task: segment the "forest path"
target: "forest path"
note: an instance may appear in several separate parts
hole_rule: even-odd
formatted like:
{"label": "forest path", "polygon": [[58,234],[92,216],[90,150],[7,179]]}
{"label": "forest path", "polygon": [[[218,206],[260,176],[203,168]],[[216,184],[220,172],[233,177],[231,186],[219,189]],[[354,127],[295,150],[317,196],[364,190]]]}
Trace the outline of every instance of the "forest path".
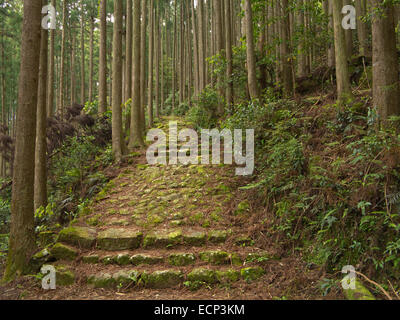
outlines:
{"label": "forest path", "polygon": [[[49,249],[45,259],[57,267],[57,290],[44,291],[40,288],[30,294],[46,299],[264,299],[306,298],[315,293],[315,274],[310,272],[303,264],[294,258],[281,259],[272,245],[265,250],[257,246],[258,242],[249,237],[248,232],[253,208],[247,194],[238,188],[244,184],[243,180],[235,175],[235,167],[226,165],[208,166],[200,165],[148,166],[144,150],[139,153],[130,154],[129,165],[121,169],[118,177],[111,181],[96,197],[93,202],[73,224],[60,232],[57,243]],[[168,121],[177,119],[167,118],[156,126],[168,133]],[[191,125],[179,119],[179,128]]]}

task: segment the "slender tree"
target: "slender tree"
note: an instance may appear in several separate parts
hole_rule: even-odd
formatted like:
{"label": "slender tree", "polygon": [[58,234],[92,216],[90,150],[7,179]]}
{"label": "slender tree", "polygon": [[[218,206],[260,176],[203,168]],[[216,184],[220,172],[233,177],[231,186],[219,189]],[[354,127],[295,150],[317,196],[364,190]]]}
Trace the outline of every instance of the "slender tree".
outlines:
{"label": "slender tree", "polygon": [[114,17],[113,40],[113,59],[112,74],[113,72],[112,81],[112,146],[114,158],[117,162],[121,161],[123,153],[123,142],[124,144],[122,133],[122,111],[121,107],[122,103],[122,49],[123,15],[123,0],[114,0]]}
{"label": "slender tree", "polygon": [[42,0],[24,0],[24,11],[21,47],[21,57],[18,98],[17,125],[12,193],[11,210],[11,222],[9,248],[4,279],[11,280],[17,275],[29,271],[29,261],[35,249],[34,216],[34,174],[35,162],[32,156],[35,152],[36,120],[38,92],[39,64],[40,60],[41,18]]}
{"label": "slender tree", "polygon": [[107,112],[107,19],[106,21],[107,13],[107,0],[100,0],[100,46],[99,53],[100,57],[99,58],[99,114]]}

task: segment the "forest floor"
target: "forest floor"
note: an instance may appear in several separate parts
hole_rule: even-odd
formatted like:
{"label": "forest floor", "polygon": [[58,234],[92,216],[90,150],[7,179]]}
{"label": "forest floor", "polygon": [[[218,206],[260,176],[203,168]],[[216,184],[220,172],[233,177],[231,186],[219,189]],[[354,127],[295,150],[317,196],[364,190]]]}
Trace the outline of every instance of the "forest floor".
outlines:
{"label": "forest floor", "polygon": [[[235,167],[229,165],[207,166],[200,165],[152,166],[147,164],[145,149],[130,155],[126,163],[117,168],[116,178],[94,200],[85,215],[81,215],[70,228],[94,232],[97,243],[96,247],[84,245],[66,233],[58,240],[67,244],[73,259],[62,258],[53,263],[73,272],[75,278],[72,285],[58,286],[56,290],[42,290],[40,281],[34,276],[23,277],[15,282],[0,287],[0,299],[118,299],[150,300],[167,299],[173,300],[188,299],[242,299],[260,300],[283,299],[343,299],[341,293],[335,291],[323,297],[319,283],[328,276],[317,266],[307,264],[299,254],[289,253],[266,234],[254,234],[254,223],[252,216],[257,216],[256,212],[265,209],[253,203],[251,192],[239,188],[249,183],[248,179],[235,176]],[[107,276],[135,269],[142,280],[124,285],[112,286]],[[161,280],[169,283],[160,283],[153,276],[158,272],[173,272]],[[167,133],[169,117],[156,125]],[[180,119],[179,127],[190,125]],[[133,257],[141,259],[141,263],[133,263]],[[254,273],[246,275],[245,268]],[[130,244],[128,249],[124,247],[127,240]],[[221,277],[230,280],[221,282]],[[129,263],[123,261],[129,258]]]}

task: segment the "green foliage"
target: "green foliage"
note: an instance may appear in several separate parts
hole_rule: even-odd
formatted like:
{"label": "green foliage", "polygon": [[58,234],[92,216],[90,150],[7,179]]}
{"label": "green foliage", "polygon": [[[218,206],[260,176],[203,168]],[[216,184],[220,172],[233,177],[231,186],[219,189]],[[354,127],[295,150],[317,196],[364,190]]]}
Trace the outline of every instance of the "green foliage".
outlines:
{"label": "green foliage", "polygon": [[199,96],[193,107],[189,111],[186,118],[195,125],[197,129],[206,128],[215,128],[217,124],[217,119],[216,112],[221,99],[217,91],[209,86],[207,86],[205,90],[199,94]]}
{"label": "green foliage", "polygon": [[[358,265],[364,268],[372,264],[381,275],[391,275],[396,281],[400,279],[398,268],[400,261],[400,178],[398,160],[400,153],[400,137],[392,129],[377,131],[372,110],[362,107],[355,101],[338,111],[337,106],[324,106],[315,117],[308,116],[310,106],[298,106],[294,102],[269,100],[266,104],[256,103],[236,105],[234,114],[225,120],[221,126],[231,129],[238,128],[255,128],[256,148],[257,180],[243,189],[256,188],[269,211],[273,213],[273,222],[268,218],[261,224],[267,223],[269,232],[285,235],[285,242],[295,242],[304,252],[308,261],[324,266],[329,271],[341,270],[342,266],[347,264]],[[327,283],[320,287],[326,295],[331,284]]]}

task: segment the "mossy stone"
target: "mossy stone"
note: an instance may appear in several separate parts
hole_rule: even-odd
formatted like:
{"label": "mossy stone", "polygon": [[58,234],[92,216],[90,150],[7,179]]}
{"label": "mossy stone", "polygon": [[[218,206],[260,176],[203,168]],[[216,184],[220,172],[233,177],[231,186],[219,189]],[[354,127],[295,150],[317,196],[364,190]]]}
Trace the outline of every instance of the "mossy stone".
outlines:
{"label": "mossy stone", "polygon": [[196,259],[194,255],[195,254],[187,253],[175,253],[177,254],[172,254],[168,257],[168,261],[170,265],[177,266],[186,266],[192,264],[194,264]]}
{"label": "mossy stone", "polygon": [[95,229],[84,227],[71,226],[60,231],[58,238],[58,242],[63,242],[74,245],[84,248],[92,248],[95,243],[96,237],[96,233]]}
{"label": "mossy stone", "polygon": [[105,257],[100,258],[100,262],[105,265],[109,265],[114,263],[115,261],[113,256],[109,255],[107,256],[103,256]]}
{"label": "mossy stone", "polygon": [[217,276],[215,271],[209,269],[201,268],[196,268],[187,275],[188,282],[189,281],[198,281],[213,284],[218,282]]}
{"label": "mossy stone", "polygon": [[143,245],[145,247],[153,247],[157,248],[170,247],[176,246],[182,242],[182,233],[179,229],[178,231],[170,232],[171,233],[156,232],[148,235],[144,238]]}
{"label": "mossy stone", "polygon": [[189,232],[184,234],[183,236],[183,240],[184,244],[192,246],[203,246],[206,242],[206,234],[203,232],[199,232],[195,231],[193,232]]}
{"label": "mossy stone", "polygon": [[238,246],[246,247],[255,245],[254,244],[254,242],[251,238],[245,236],[239,237],[235,240],[235,244]]}
{"label": "mossy stone", "polygon": [[344,289],[344,294],[347,299],[350,300],[376,300],[372,293],[366,288],[360,280],[356,278],[355,281],[355,289],[350,288],[345,290]]}
{"label": "mossy stone", "polygon": [[59,286],[68,286],[73,284],[75,280],[75,275],[71,270],[67,270],[64,266],[59,266],[57,267],[56,268],[56,285]]}
{"label": "mossy stone", "polygon": [[87,256],[83,256],[82,259],[83,262],[89,264],[95,264],[99,262],[99,256],[97,255],[89,255]]}
{"label": "mossy stone", "polygon": [[78,255],[78,251],[76,249],[61,243],[56,243],[52,248],[50,252],[52,256],[58,260],[75,260]]}
{"label": "mossy stone", "polygon": [[206,251],[204,252],[200,252],[199,255],[200,259],[214,265],[220,265],[229,264],[230,262],[230,256],[227,252],[221,251]]}
{"label": "mossy stone", "polygon": [[43,247],[49,246],[49,245],[53,244],[56,240],[57,236],[54,232],[50,231],[43,231],[38,234],[38,238],[39,244]]}
{"label": "mossy stone", "polygon": [[211,230],[208,234],[208,241],[212,243],[221,243],[225,242],[228,236],[228,232],[224,230]]}
{"label": "mossy stone", "polygon": [[107,273],[101,273],[97,275],[93,275],[88,278],[87,283],[95,288],[113,288],[117,286],[117,282],[116,280],[111,274]]}
{"label": "mossy stone", "polygon": [[121,253],[114,257],[114,261],[119,265],[121,265],[121,266],[130,264],[130,260],[131,258],[129,254],[125,253]]}
{"label": "mossy stone", "polygon": [[148,273],[143,273],[141,278],[145,286],[149,288],[158,289],[174,287],[182,283],[183,279],[183,274],[181,271],[171,270],[164,270],[162,271],[156,271],[150,274]]}
{"label": "mossy stone", "polygon": [[116,228],[112,228],[99,232],[97,240],[97,244],[98,248],[105,250],[112,251],[134,249],[139,248],[141,244],[143,236],[141,232],[124,229]]}
{"label": "mossy stone", "polygon": [[137,283],[140,276],[139,272],[135,270],[131,270],[127,271],[125,270],[121,270],[112,275],[112,277],[115,281],[118,287],[119,286],[125,286]]}
{"label": "mossy stone", "polygon": [[48,249],[44,249],[32,256],[32,257],[29,264],[30,265],[29,267],[32,271],[33,272],[39,272],[41,266],[53,259],[53,258],[49,250]]}
{"label": "mossy stone", "polygon": [[239,280],[241,275],[239,271],[231,269],[224,271],[218,271],[216,272],[217,278],[221,283],[228,283],[235,282]]}
{"label": "mossy stone", "polygon": [[256,280],[263,276],[265,273],[264,269],[260,267],[249,267],[241,269],[241,275],[243,279],[249,282],[252,281]]}
{"label": "mossy stone", "polygon": [[157,257],[139,254],[135,255],[130,258],[130,263],[134,265],[153,265],[158,263],[162,263],[164,259],[162,258],[164,257]]}

